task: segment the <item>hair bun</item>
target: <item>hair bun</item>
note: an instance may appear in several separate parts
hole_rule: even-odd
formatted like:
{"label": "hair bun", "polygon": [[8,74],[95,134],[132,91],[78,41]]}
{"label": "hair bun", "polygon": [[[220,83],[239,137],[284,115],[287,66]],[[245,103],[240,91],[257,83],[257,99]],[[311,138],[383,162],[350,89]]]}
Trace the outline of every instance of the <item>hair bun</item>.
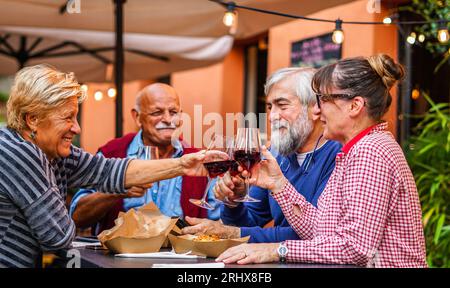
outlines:
{"label": "hair bun", "polygon": [[394,85],[396,81],[403,79],[405,72],[403,66],[397,63],[389,56],[385,54],[380,54],[368,57],[367,60],[374,71],[379,75],[387,89],[389,89]]}

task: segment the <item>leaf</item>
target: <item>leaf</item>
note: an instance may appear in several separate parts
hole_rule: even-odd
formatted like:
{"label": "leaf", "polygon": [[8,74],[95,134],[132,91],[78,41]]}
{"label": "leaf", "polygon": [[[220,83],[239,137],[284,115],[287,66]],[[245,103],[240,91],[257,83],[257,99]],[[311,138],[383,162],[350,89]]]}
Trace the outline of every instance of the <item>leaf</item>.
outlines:
{"label": "leaf", "polygon": [[423,226],[426,227],[428,223],[430,218],[432,215],[434,211],[434,207],[432,208],[424,215],[423,220]]}
{"label": "leaf", "polygon": [[436,230],[434,237],[434,241],[433,239],[434,244],[437,244],[439,240],[440,235],[442,231],[442,227],[444,223],[446,214],[442,214],[439,219],[437,223]]}
{"label": "leaf", "polygon": [[423,148],[417,153],[420,155],[421,155],[425,153],[429,150],[433,148],[439,144],[437,143],[432,143],[430,144],[429,144]]}

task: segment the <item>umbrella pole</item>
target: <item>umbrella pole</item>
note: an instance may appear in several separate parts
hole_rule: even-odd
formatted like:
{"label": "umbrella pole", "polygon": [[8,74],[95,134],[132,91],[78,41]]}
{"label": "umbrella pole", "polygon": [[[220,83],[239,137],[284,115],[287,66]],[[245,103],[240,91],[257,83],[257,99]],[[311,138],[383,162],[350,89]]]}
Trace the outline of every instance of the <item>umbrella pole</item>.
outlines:
{"label": "umbrella pole", "polygon": [[116,138],[121,137],[123,133],[123,85],[124,63],[123,36],[123,5],[127,0],[113,0],[115,4],[115,30],[116,34],[115,57],[115,75],[116,97],[115,107],[116,109],[116,125],[115,134]]}

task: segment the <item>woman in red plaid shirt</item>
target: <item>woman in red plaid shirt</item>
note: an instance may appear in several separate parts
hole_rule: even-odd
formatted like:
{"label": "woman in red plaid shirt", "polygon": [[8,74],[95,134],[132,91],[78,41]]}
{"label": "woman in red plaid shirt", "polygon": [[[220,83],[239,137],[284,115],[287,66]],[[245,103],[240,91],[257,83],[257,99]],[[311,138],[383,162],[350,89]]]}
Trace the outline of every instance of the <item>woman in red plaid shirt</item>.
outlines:
{"label": "woman in red plaid shirt", "polygon": [[312,85],[317,97],[316,111],[324,125],[324,138],[340,141],[343,145],[342,152],[337,155],[335,168],[324,191],[319,199],[317,208],[307,202],[285,178],[273,157],[263,147],[263,154],[267,160],[262,162],[254,169],[251,183],[270,190],[291,225],[302,239],[286,241],[282,243],[256,244],[244,244],[229,249],[216,259],[227,263],[236,262],[241,264],[271,262],[277,261],[336,264],[348,264],[370,267],[427,267],[424,235],[421,219],[421,208],[414,179],[401,148],[387,129],[387,123],[380,120],[391,104],[390,88],[404,76],[404,69],[389,56],[382,54],[376,56],[344,59],[321,68],[314,76]]}

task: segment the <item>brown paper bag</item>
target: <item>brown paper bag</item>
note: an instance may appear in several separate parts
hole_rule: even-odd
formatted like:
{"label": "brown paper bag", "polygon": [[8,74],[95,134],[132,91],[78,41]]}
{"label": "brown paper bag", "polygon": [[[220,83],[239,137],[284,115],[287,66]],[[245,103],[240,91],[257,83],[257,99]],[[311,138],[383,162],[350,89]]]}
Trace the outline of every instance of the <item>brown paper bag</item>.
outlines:
{"label": "brown paper bag", "polygon": [[170,233],[168,236],[172,246],[176,253],[185,253],[189,251],[193,254],[203,256],[212,257],[216,258],[217,257],[226,250],[231,247],[242,244],[248,242],[250,236],[240,238],[230,239],[221,239],[217,241],[193,241],[197,237],[193,235],[185,235],[177,236]]}
{"label": "brown paper bag", "polygon": [[131,209],[125,213],[120,213],[118,217],[115,221],[114,227],[99,234],[98,238],[102,244],[115,253],[143,253],[158,252],[178,219],[172,219],[162,214],[154,203],[150,203],[142,207],[137,210]]}

